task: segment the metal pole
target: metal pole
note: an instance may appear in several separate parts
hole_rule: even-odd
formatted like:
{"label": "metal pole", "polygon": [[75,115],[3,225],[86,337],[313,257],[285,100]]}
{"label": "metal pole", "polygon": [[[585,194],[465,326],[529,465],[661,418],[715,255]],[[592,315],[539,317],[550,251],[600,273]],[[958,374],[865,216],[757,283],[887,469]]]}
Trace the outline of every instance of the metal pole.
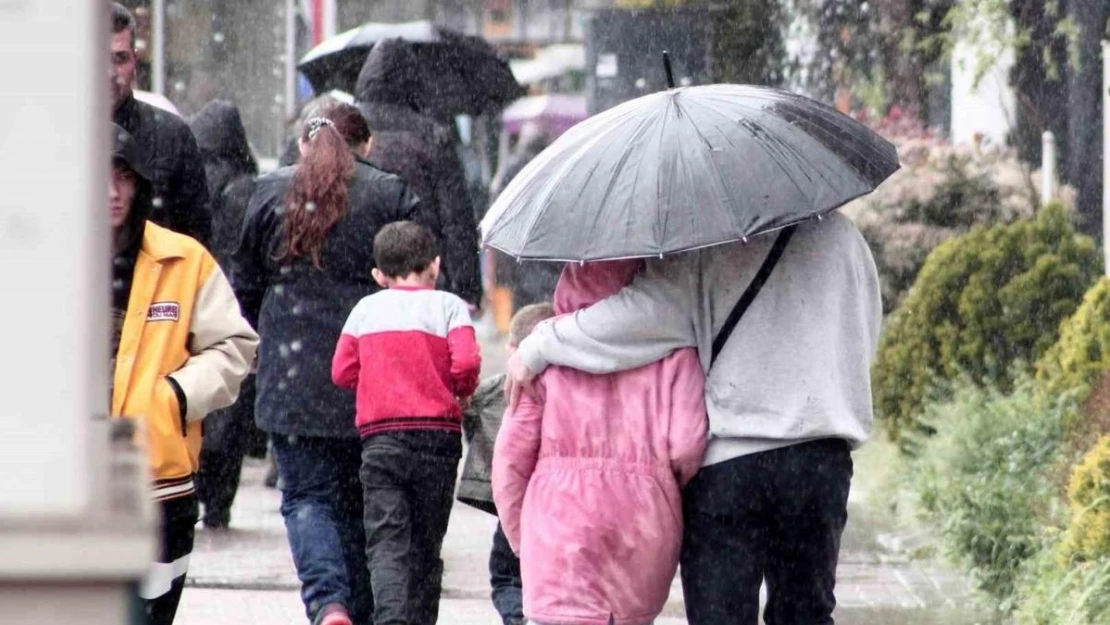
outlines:
{"label": "metal pole", "polygon": [[152,91],[161,95],[165,95],[165,21],[166,16],[165,5],[165,0],[153,0],[152,7],[151,59],[152,63],[151,87]]}
{"label": "metal pole", "polygon": [[1103,243],[1104,255],[1104,272],[1110,276],[1110,42],[1104,41],[1102,45],[1103,71],[1102,93],[1103,97],[1102,107],[1103,113]]}
{"label": "metal pole", "polygon": [[[297,114],[296,99],[297,89],[296,49],[296,0],[285,0],[285,48],[284,52],[285,76],[284,103],[285,123],[293,119]],[[284,134],[284,122],[282,131]]]}
{"label": "metal pole", "polygon": [[1056,146],[1054,136],[1051,131],[1045,131],[1042,137],[1042,173],[1041,202],[1042,206],[1050,203],[1056,198],[1057,192],[1057,180],[1056,176],[1057,164]]}

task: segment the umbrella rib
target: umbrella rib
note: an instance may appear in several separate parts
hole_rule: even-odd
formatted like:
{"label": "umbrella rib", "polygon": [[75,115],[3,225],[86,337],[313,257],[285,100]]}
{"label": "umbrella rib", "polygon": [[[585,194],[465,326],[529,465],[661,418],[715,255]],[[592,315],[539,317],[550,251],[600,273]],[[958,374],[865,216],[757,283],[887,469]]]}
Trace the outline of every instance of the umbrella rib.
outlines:
{"label": "umbrella rib", "polygon": [[[759,146],[761,150],[776,166],[785,176],[803,197],[807,198],[811,204],[813,201],[813,196],[805,191],[805,187],[798,182],[790,171],[785,167],[783,162],[777,155],[772,152],[764,142],[759,141],[756,135],[746,128],[745,128],[752,137],[755,144]],[[742,124],[711,107],[705,106],[704,109],[712,114],[724,119],[727,123],[744,127]],[[751,108],[742,103],[738,104],[743,108]],[[749,115],[745,120],[750,121],[753,116]],[[773,136],[770,132],[767,136]],[[751,109],[759,111],[764,112],[758,109]],[[790,151],[795,151],[792,147]],[[761,115],[761,122],[763,123]]]}
{"label": "umbrella rib", "polygon": [[[573,150],[573,154],[580,154],[591,150],[611,134],[623,128],[620,124],[609,122],[610,118],[620,119],[626,117],[633,116],[636,111],[632,109],[627,109],[608,116],[603,115],[592,119],[594,123],[587,126],[580,126],[580,132],[591,135],[591,139]],[[549,180],[544,183],[545,187],[553,189],[559,187],[571,170],[571,166],[575,161],[574,157],[567,157],[561,167]],[[533,218],[524,231],[525,241],[529,240],[532,232],[541,218],[551,206],[545,199],[543,208],[536,211]],[[578,188],[578,199],[585,190],[585,184]],[[563,155],[553,153],[547,160],[552,160]],[[613,187],[611,182],[606,189],[606,198]],[[621,162],[627,161],[628,156],[627,152],[622,158]],[[601,126],[600,130],[594,131],[592,126]],[[527,168],[519,176],[524,179]],[[591,226],[596,227],[596,217]],[[643,120],[638,125],[643,127]],[[529,169],[534,164],[530,162]],[[590,178],[594,175],[591,171]]]}
{"label": "umbrella rib", "polygon": [[[816,138],[817,133],[834,140],[838,148],[846,152],[850,152],[860,157],[871,170],[878,171],[886,171],[871,157],[882,157],[880,147],[868,144],[870,154],[866,154],[847,142],[841,141],[839,137],[818,125],[808,122],[802,117],[797,121],[805,123],[805,129],[803,133],[812,137],[827,151],[835,157],[857,176],[862,182],[873,186],[872,182],[863,178],[859,168],[846,161],[842,153],[835,150]],[[827,110],[819,106],[814,106],[798,96],[789,92],[778,90],[772,90],[784,100],[789,100],[799,106],[809,104],[813,113],[818,114],[831,124],[836,125],[840,120],[841,114]],[[766,114],[762,109],[755,108],[746,102],[736,102],[740,107]],[[761,93],[753,93],[747,97],[752,98],[756,97],[772,102],[776,100]],[[794,124],[781,116],[767,115],[768,118],[778,122]],[[862,135],[870,139],[869,134],[874,134],[869,132]],[[846,118],[857,124],[853,119]],[[751,89],[742,89],[747,92]]]}
{"label": "umbrella rib", "polygon": [[[730,203],[734,203],[734,198],[730,189],[724,184],[724,177],[719,165],[712,155],[713,146],[699,126],[688,116],[689,122],[691,126],[698,135],[704,145],[709,148],[710,153],[708,159],[717,175],[713,178],[718,185],[723,197],[727,198]],[[736,210],[725,212],[731,221],[736,232],[743,232],[743,226],[737,222]],[[687,182],[690,183],[689,172],[688,168],[684,168],[687,178]],[[739,208],[734,205],[734,209]],[[690,188],[696,188],[691,185]]]}

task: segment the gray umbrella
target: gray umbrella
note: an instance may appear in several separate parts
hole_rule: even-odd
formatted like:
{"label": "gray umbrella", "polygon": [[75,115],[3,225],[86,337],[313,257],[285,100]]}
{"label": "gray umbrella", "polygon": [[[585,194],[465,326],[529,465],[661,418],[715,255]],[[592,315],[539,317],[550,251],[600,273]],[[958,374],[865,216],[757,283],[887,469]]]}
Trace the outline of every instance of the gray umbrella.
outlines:
{"label": "gray umbrella", "polygon": [[530,163],[501,194],[482,222],[484,244],[521,259],[582,261],[654,256],[741,240],[822,215],[874,189],[900,167],[894,146],[851,118],[811,99],[779,90],[741,85],[713,85],[675,89],[638,98],[576,125]]}

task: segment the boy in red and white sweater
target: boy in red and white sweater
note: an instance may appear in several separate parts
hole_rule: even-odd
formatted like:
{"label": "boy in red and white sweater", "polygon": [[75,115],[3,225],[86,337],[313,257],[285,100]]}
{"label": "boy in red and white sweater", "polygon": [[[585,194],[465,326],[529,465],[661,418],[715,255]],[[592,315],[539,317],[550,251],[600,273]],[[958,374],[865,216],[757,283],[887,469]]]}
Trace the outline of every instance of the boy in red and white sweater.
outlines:
{"label": "boy in red and white sweater", "polygon": [[397,222],[382,228],[374,239],[375,279],[385,289],[363,299],[349,315],[333,357],[332,376],[336,385],[357,391],[357,422],[363,441],[361,476],[364,494],[364,519],[375,609],[373,622],[385,625],[436,622],[443,569],[440,553],[448,522],[462,449],[460,401],[471,396],[479,383],[480,353],[466,303],[455,295],[434,289],[441,265],[432,233],[414,222]]}

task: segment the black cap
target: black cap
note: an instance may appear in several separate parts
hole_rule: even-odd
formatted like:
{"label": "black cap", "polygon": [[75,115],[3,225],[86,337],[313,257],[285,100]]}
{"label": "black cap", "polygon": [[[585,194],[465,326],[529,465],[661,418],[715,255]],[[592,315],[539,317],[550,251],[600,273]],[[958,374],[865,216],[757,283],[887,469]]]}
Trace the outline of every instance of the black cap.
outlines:
{"label": "black cap", "polygon": [[147,165],[147,161],[141,148],[127,131],[117,124],[113,124],[113,162],[121,162],[148,183],[152,181]]}

